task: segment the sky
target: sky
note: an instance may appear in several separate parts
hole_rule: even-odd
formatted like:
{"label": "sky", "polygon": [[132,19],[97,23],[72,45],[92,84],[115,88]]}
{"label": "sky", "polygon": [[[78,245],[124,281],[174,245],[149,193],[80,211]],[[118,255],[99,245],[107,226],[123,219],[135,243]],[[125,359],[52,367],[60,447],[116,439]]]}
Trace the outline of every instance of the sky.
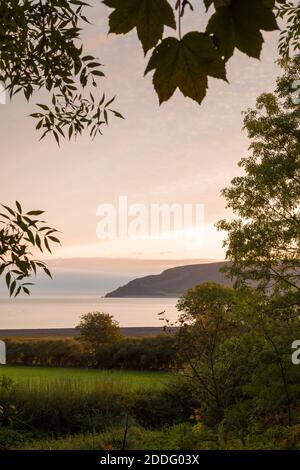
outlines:
{"label": "sky", "polygon": [[[17,198],[26,209],[45,209],[47,222],[61,231],[62,246],[53,251],[52,262],[61,258],[78,258],[125,259],[128,267],[137,260],[213,260],[224,259],[225,253],[221,243],[225,235],[216,231],[214,225],[219,219],[232,216],[225,208],[225,202],[220,193],[240,171],[236,163],[248,153],[249,140],[242,130],[242,111],[254,106],[256,98],[261,92],[273,90],[278,70],[276,63],[278,33],[264,33],[265,43],[261,60],[253,60],[237,51],[227,66],[229,83],[211,78],[207,97],[201,106],[177,92],[170,101],[160,106],[151,82],[151,75],[143,76],[147,61],[134,31],[125,36],[108,35],[108,15],[110,10],[98,1],[88,15],[93,23],[84,30],[85,51],[100,58],[106,78],[102,80],[100,92],[105,91],[107,96],[117,95],[114,106],[125,116],[125,120],[113,119],[102,135],[92,142],[85,136],[72,143],[63,142],[60,149],[50,136],[40,142],[33,120],[27,116],[34,110],[34,103],[27,104],[22,97],[17,97],[10,103],[0,106],[1,130],[1,203],[12,205]],[[126,196],[130,204],[143,204],[147,209],[152,204],[200,204],[205,208],[201,237],[193,241],[134,239],[98,240],[96,230],[100,218],[95,215],[100,204],[113,204],[117,207],[120,196]],[[205,27],[207,16],[198,7],[193,14],[188,12],[183,21],[183,32]],[[43,94],[35,96],[36,102],[47,102],[48,96]]]}

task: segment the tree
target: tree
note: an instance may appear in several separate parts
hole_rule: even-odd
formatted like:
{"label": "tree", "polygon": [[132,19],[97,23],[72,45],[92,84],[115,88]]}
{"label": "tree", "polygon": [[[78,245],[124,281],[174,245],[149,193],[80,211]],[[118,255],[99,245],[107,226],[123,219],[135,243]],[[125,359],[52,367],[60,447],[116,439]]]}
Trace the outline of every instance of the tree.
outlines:
{"label": "tree", "polygon": [[238,334],[238,330],[233,317],[233,311],[235,303],[235,292],[232,288],[213,283],[203,283],[189,290],[178,301],[177,308],[181,313],[179,317],[178,348],[180,361],[185,363],[182,373],[194,389],[201,405],[201,411],[215,422],[220,422],[224,416],[224,410],[232,398],[233,388],[236,378],[236,372],[232,367],[231,361],[224,363],[222,352],[222,345],[226,339]]}
{"label": "tree", "polygon": [[270,292],[266,293],[258,289],[243,288],[238,291],[237,307],[235,311],[235,319],[243,325],[243,333],[240,337],[236,353],[236,367],[238,368],[241,360],[246,368],[242,382],[242,387],[246,400],[246,408],[248,415],[250,411],[253,419],[270,419],[265,417],[273,416],[274,423],[278,421],[284,424],[292,425],[296,420],[295,411],[298,405],[299,395],[299,369],[293,365],[291,358],[291,346],[294,340],[299,337],[300,329],[299,320],[300,306],[291,292],[283,293]]}
{"label": "tree", "polygon": [[29,286],[34,285],[30,282],[23,282],[29,277],[36,274],[38,269],[42,269],[51,278],[51,273],[44,262],[35,260],[31,252],[34,248],[41,252],[45,249],[51,253],[51,244],[58,244],[59,240],[56,235],[58,231],[44,224],[46,223],[38,218],[44,211],[35,210],[24,213],[20,204],[17,200],[15,209],[3,205],[4,212],[0,214],[0,276],[4,275],[7,286],[9,290],[10,296],[16,296],[23,292],[30,295]]}
{"label": "tree", "polygon": [[[300,56],[296,55],[292,60],[281,60],[285,73],[278,79],[275,93],[265,93],[258,98],[255,109],[249,109],[245,114],[245,127],[251,140],[251,155],[241,160],[240,165],[244,171],[244,175],[234,178],[230,187],[223,191],[228,206],[236,216],[233,220],[219,222],[218,227],[229,232],[225,244],[227,248],[227,259],[231,262],[227,269],[228,274],[237,279],[239,298],[238,321],[243,324],[243,334],[239,339],[238,352],[248,366],[247,380],[241,388],[248,398],[228,412],[226,418],[237,423],[239,418],[245,423],[259,418],[261,422],[272,419],[273,423],[293,424],[299,397],[299,371],[291,362],[291,345],[299,335],[300,291],[299,281],[300,271],[300,221],[299,217],[300,199],[300,106],[294,85],[300,77]],[[247,348],[251,352],[250,361],[245,354]],[[227,348],[227,355],[232,358],[232,352]]]}
{"label": "tree", "polygon": [[[290,1],[280,0],[202,0],[207,12],[212,12],[205,31],[192,31],[182,34],[182,20],[188,7],[193,10],[193,0],[177,0],[174,5],[167,0],[103,0],[104,4],[113,10],[109,17],[109,32],[123,35],[135,28],[145,53],[152,51],[145,73],[154,70],[153,83],[161,103],[171,98],[177,87],[185,95],[200,103],[205,98],[209,77],[226,80],[226,64],[237,49],[251,57],[259,59],[264,41],[262,31],[273,31],[278,29],[276,17],[287,19],[287,27],[282,32],[278,51],[285,57],[299,49],[299,6]],[[42,133],[42,137],[51,133],[59,143],[61,137],[73,138],[85,131],[93,137],[102,132],[103,126],[107,125],[110,113],[121,118],[120,113],[111,108],[112,99],[106,100],[104,93],[99,98],[88,90],[92,85],[96,94],[100,80],[104,74],[98,59],[85,53],[82,41],[82,27],[90,22],[84,13],[89,3],[79,0],[7,0],[0,5],[1,22],[0,29],[0,76],[11,96],[22,91],[28,101],[37,90],[46,89],[52,96],[51,104],[38,104],[39,109],[30,115],[38,120],[37,127]],[[176,31],[176,36],[164,36],[166,26]]]}
{"label": "tree", "polygon": [[297,422],[297,409],[300,395],[299,382],[299,368],[293,365],[291,359],[291,346],[295,338],[299,338],[299,305],[292,305],[289,298],[278,294],[266,295],[264,292],[243,287],[237,290],[211,283],[206,283],[189,290],[179,301],[178,308],[180,312],[177,347],[180,361],[185,365],[181,369],[181,380],[190,392],[192,401],[198,400],[197,420],[205,424],[222,424],[227,431],[233,431],[242,437],[250,433],[259,426],[282,424],[291,426]]}
{"label": "tree", "polygon": [[232,179],[231,186],[223,191],[228,207],[232,209],[237,217],[232,220],[219,222],[218,227],[228,232],[227,247],[227,259],[232,262],[228,272],[240,282],[254,282],[257,287],[280,290],[293,289],[299,301],[300,251],[300,218],[300,107],[294,92],[294,85],[300,77],[300,54],[291,61],[284,64],[284,75],[278,79],[275,93],[265,93],[258,98],[255,109],[250,109],[246,112],[244,121],[245,127],[252,142],[250,146],[251,155],[242,159],[239,164],[243,168],[245,175]]}
{"label": "tree", "polygon": [[113,316],[109,314],[100,312],[95,312],[82,315],[80,322],[76,327],[80,334],[80,340],[86,343],[93,353],[97,354],[105,347],[113,344],[120,340],[121,338],[120,330],[118,322],[114,320]]}

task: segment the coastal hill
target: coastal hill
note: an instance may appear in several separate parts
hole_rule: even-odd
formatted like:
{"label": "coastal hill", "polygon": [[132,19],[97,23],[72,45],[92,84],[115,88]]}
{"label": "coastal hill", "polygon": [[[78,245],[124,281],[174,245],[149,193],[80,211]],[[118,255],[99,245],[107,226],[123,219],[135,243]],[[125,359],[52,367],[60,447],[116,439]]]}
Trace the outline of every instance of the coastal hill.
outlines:
{"label": "coastal hill", "polygon": [[107,293],[105,297],[177,297],[181,295],[188,289],[193,287],[198,284],[209,281],[231,286],[232,284],[231,280],[226,278],[223,273],[220,272],[220,268],[226,266],[227,262],[216,262],[218,263],[201,264],[182,266],[168,269],[157,275],[151,275],[135,279],[111,292]]}

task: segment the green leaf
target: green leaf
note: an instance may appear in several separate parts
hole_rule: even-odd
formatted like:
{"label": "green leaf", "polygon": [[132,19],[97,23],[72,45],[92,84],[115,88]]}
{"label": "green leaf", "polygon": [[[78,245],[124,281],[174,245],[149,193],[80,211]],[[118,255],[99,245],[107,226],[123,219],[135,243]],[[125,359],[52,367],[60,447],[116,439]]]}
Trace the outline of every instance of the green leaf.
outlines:
{"label": "green leaf", "polygon": [[114,115],[115,116],[124,120],[125,119],[124,117],[120,112],[110,109],[110,110]]}
{"label": "green leaf", "polygon": [[4,207],[11,215],[15,216],[16,214],[10,207],[3,205],[1,206]]}
{"label": "green leaf", "polygon": [[145,53],[156,45],[163,36],[164,26],[168,26],[176,30],[176,23],[173,10],[171,6],[167,0],[104,0],[103,3],[108,6],[115,9],[111,14],[109,18],[110,32],[118,34],[125,34],[136,27],[138,36],[142,44]]}
{"label": "green leaf", "polygon": [[28,211],[27,215],[32,215],[36,216],[40,215],[44,213],[44,211],[38,210],[34,210],[29,212]]}
{"label": "green leaf", "polygon": [[51,273],[47,267],[45,266],[43,266],[43,269],[44,271],[47,275],[49,277],[52,279],[52,277]]}
{"label": "green leaf", "polygon": [[104,77],[105,75],[102,71],[98,70],[93,70],[91,73],[95,76]]}
{"label": "green leaf", "polygon": [[74,125],[70,125],[68,132],[68,134],[69,140],[70,140],[73,134],[74,129],[73,126]]}
{"label": "green leaf", "polygon": [[19,294],[21,290],[21,286],[19,286],[16,291],[14,296],[17,297]]}
{"label": "green leaf", "polygon": [[82,61],[87,61],[94,60],[94,56],[88,55],[83,57],[82,56]]}
{"label": "green leaf", "polygon": [[48,252],[52,253],[51,249],[48,242],[47,238],[45,238],[44,241],[46,248],[48,251]]}
{"label": "green leaf", "polygon": [[47,111],[49,111],[49,107],[47,105],[41,104],[37,104],[37,106],[38,106],[44,110]]}
{"label": "green leaf", "polygon": [[172,37],[164,39],[161,43],[154,51],[146,69],[145,74],[154,69],[153,83],[156,91],[159,97],[160,104],[170,98],[178,87],[184,96],[188,96],[200,104],[206,95],[208,83],[207,77],[208,75],[226,80],[226,75],[225,64],[214,46],[212,39],[203,33],[195,32],[187,33],[181,40]]}
{"label": "green leaf", "polygon": [[57,238],[53,236],[49,236],[49,238],[52,242],[60,244],[60,240]]}
{"label": "green leaf", "polygon": [[37,234],[35,236],[35,242],[37,246],[40,250],[40,251],[44,251],[42,249],[40,236]]}
{"label": "green leaf", "polygon": [[10,272],[8,272],[5,277],[6,284],[8,288],[10,287],[11,277],[11,276]]}
{"label": "green leaf", "polygon": [[16,281],[13,281],[10,286],[9,292],[10,294],[10,296],[12,296],[15,290],[16,286]]}
{"label": "green leaf", "polygon": [[25,288],[27,287],[22,287],[24,293],[27,293],[25,294],[30,295],[30,293],[29,289]]}
{"label": "green leaf", "polygon": [[20,214],[22,213],[22,209],[20,204],[17,200],[16,202],[16,206]]}
{"label": "green leaf", "polygon": [[34,261],[31,261],[30,263],[31,267],[34,272],[35,276],[37,273],[37,271],[36,266]]}
{"label": "green leaf", "polygon": [[209,21],[206,32],[215,36],[217,45],[222,55],[227,60],[233,55],[235,47],[251,57],[259,58],[264,40],[260,30],[271,31],[278,29],[274,12],[272,10],[272,2],[268,2],[260,0],[232,0],[228,6],[219,7]]}
{"label": "green leaf", "polygon": [[59,137],[56,131],[54,130],[53,129],[53,134],[58,145],[59,147],[60,145]]}

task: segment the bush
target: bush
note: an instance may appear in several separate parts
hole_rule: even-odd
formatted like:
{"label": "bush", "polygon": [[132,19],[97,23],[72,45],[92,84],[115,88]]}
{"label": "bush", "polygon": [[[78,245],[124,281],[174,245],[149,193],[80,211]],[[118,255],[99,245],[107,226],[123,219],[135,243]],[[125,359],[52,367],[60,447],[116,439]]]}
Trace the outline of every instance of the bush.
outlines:
{"label": "bush", "polygon": [[8,364],[19,364],[31,366],[81,367],[96,367],[108,369],[143,370],[168,370],[174,366],[176,355],[175,340],[174,336],[166,335],[160,335],[156,337],[136,338],[124,338],[113,344],[104,344],[98,348],[97,352],[92,352],[87,349],[82,342],[75,339],[65,339],[51,340],[41,339],[26,341],[14,340],[10,339],[6,341],[7,345],[7,360]]}
{"label": "bush", "polygon": [[146,370],[152,370],[157,371],[164,370],[168,370],[174,366],[176,358],[176,350],[174,337],[167,335],[160,335],[155,337],[137,338],[125,338],[114,345],[101,349],[97,358],[97,363],[98,367],[119,369]]}
{"label": "bush", "polygon": [[133,405],[133,414],[137,422],[142,426],[148,428],[160,428],[166,426],[180,423],[189,420],[193,414],[194,410],[200,406],[199,401],[190,393],[190,389],[185,384],[180,381],[175,381],[170,383],[169,387],[160,391],[155,392],[151,391],[146,391],[141,395],[137,397]]}
{"label": "bush", "polygon": [[71,339],[48,340],[42,339],[40,340],[22,341],[8,340],[6,341],[7,349],[7,360],[8,364],[20,364],[25,365],[69,367],[86,367],[92,365],[92,359],[90,355],[78,341]]}
{"label": "bush", "polygon": [[24,445],[26,441],[30,441],[31,437],[31,435],[29,434],[21,433],[15,430],[8,427],[0,426],[0,451],[3,450],[8,450],[13,447],[18,447]]}

